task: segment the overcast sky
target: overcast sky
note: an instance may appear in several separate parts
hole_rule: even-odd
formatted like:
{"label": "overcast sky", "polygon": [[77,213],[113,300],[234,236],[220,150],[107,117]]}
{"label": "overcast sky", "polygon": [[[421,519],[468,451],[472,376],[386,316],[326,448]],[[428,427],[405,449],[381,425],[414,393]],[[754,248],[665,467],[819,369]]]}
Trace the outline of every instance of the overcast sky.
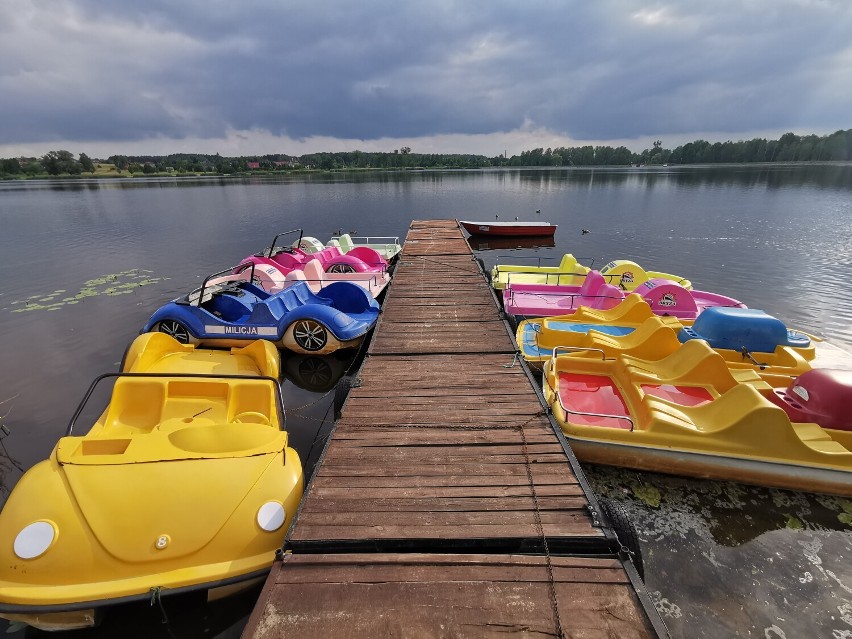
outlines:
{"label": "overcast sky", "polygon": [[698,138],[719,141],[781,136],[786,131],[823,134],[852,127],[852,0],[510,0],[314,0],[309,2],[189,0],[0,0],[0,157],[41,154],[59,148],[100,158],[112,154],[196,152],[242,155],[349,150],[389,151],[406,145],[416,152],[518,153],[536,147],[621,143],[638,152],[660,138],[667,149]]}

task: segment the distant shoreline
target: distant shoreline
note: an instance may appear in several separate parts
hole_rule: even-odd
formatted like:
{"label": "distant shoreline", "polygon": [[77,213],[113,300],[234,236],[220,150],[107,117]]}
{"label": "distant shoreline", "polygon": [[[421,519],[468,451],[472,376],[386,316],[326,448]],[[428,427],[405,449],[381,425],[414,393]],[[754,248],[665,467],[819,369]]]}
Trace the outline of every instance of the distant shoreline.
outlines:
{"label": "distant shoreline", "polygon": [[434,171],[495,172],[513,172],[523,170],[531,170],[551,172],[555,171],[590,170],[633,170],[637,169],[656,170],[693,168],[695,169],[749,167],[785,167],[852,166],[852,161],[845,160],[831,161],[813,161],[757,162],[725,163],[621,165],[540,166],[450,167],[402,167],[386,168],[382,167],[370,168],[301,169],[277,171],[261,170],[240,171],[231,173],[205,172],[157,172],[153,173],[103,172],[52,175],[48,174],[24,175],[20,174],[0,176],[0,181],[58,181],[109,180],[137,180],[171,178],[176,179],[217,178],[281,177],[316,174],[369,173],[401,173]]}
{"label": "distant shoreline", "polygon": [[653,148],[636,153],[622,145],[617,147],[588,145],[576,147],[534,148],[509,157],[508,152],[492,157],[479,154],[447,153],[419,153],[406,146],[390,151],[378,152],[350,151],[313,153],[296,156],[282,154],[224,157],[219,154],[175,153],[164,155],[112,155],[105,159],[93,159],[81,152],[78,159],[68,150],[51,151],[40,157],[0,158],[0,177],[19,179],[57,177],[72,179],[127,177],[147,176],[151,177],[249,175],[288,175],[293,172],[402,171],[469,169],[500,169],[620,168],[692,166],[714,166],[840,163],[852,161],[852,129],[840,130],[827,136],[784,134],[777,140],[755,139],[711,143],[706,140],[696,140],[671,149],[664,148],[661,140],[654,141]]}

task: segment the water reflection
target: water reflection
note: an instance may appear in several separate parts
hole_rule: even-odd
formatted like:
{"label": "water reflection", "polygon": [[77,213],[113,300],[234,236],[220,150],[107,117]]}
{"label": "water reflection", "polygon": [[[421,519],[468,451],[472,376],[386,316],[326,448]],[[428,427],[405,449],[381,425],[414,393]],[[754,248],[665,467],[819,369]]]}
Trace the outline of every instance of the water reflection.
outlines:
{"label": "water reflection", "polygon": [[847,190],[852,189],[852,167],[847,163],[824,163],[817,164],[709,165],[689,165],[666,167],[590,167],[538,169],[517,169],[515,175],[520,182],[546,189],[559,183],[566,183],[578,186],[652,188],[664,186],[674,187],[713,188],[726,186],[743,188],[792,189],[808,186]]}
{"label": "water reflection", "polygon": [[300,388],[316,393],[325,393],[335,388],[341,377],[352,368],[356,355],[351,351],[340,351],[324,356],[284,354],[282,358],[283,373],[286,377]]}

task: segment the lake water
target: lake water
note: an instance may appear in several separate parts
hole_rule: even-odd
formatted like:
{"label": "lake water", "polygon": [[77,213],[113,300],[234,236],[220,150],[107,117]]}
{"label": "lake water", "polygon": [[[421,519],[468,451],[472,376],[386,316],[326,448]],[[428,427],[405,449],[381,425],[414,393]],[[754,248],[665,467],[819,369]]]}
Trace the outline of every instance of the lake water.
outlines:
{"label": "lake water", "polygon": [[[0,291],[0,414],[10,433],[0,443],[3,501],[25,468],[48,456],[92,378],[116,368],[127,345],[157,306],[199,285],[201,279],[268,245],[276,233],[299,227],[324,242],[336,231],[405,237],[411,219],[451,218],[485,220],[541,219],[559,223],[554,246],[518,249],[481,246],[477,252],[487,266],[531,256],[556,261],[567,251],[599,268],[611,259],[630,258],[646,268],[687,276],[697,288],[725,293],[852,351],[852,165],[466,171],[315,175],[290,178],[177,179],[0,183],[0,258],[5,273]],[[589,466],[589,479],[598,492],[622,502],[636,523],[642,543],[647,587],[674,637],[852,637],[852,500]],[[285,405],[292,441],[310,472],[331,424],[334,383],[351,363],[351,357],[301,358],[285,355]],[[253,602],[247,597],[216,606],[173,605],[168,626],[146,606],[116,611],[101,628],[80,636],[219,636],[238,636]]]}

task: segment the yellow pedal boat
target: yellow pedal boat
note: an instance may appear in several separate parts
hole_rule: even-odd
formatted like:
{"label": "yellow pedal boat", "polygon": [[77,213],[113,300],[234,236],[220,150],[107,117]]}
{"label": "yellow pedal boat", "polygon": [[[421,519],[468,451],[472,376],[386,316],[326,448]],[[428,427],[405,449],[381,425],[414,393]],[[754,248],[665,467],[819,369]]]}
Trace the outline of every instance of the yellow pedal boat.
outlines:
{"label": "yellow pedal boat", "polygon": [[516,265],[496,264],[491,271],[491,280],[494,290],[502,290],[509,284],[548,284],[557,285],[580,286],[591,269],[580,264],[572,254],[564,254],[558,266],[546,266]]}
{"label": "yellow pedal boat", "polygon": [[[13,490],[0,515],[0,617],[50,630],[91,626],[106,606],[202,589],[217,597],[258,581],[269,570],[299,504],[303,490],[303,471],[297,452],[288,446],[280,394],[278,353],[268,341],[256,341],[228,352],[203,349],[181,344],[161,332],[139,335],[129,348],[120,373],[101,376],[93,384],[49,458],[28,470]],[[109,404],[85,436],[73,433],[87,400],[98,382],[114,382]]]}
{"label": "yellow pedal boat", "polygon": [[735,377],[723,358],[704,341],[692,339],[671,355],[656,362],[641,360],[623,355],[611,360],[558,356],[544,364],[544,394],[578,459],[590,462],[703,478],[722,479],[813,492],[852,495],[852,431],[828,429],[813,423],[792,423],[786,412],[761,394],[770,386],[753,371],[739,371]]}
{"label": "yellow pedal boat", "polygon": [[[557,266],[510,265],[497,263],[490,272],[493,289],[502,290],[510,285],[525,284],[564,286],[581,286],[591,269],[579,263],[572,254],[565,254]],[[654,271],[647,271],[632,260],[613,260],[599,271],[604,277],[606,283],[615,285],[626,291],[632,291],[652,279],[664,279],[673,281],[687,289],[692,289],[691,281],[676,275]]]}

